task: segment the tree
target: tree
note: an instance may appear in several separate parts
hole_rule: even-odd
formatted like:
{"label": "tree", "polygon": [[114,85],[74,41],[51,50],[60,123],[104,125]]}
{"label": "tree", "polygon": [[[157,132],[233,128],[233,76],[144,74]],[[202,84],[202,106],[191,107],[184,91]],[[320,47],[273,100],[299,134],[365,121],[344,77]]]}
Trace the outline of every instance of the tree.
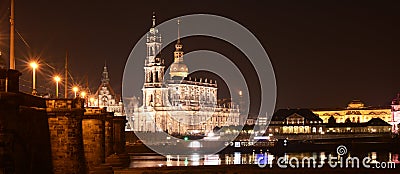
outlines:
{"label": "tree", "polygon": [[332,116],[328,119],[328,124],[335,124],[336,123],[336,119]]}
{"label": "tree", "polygon": [[351,118],[347,118],[345,121],[345,123],[352,123],[350,119]]}

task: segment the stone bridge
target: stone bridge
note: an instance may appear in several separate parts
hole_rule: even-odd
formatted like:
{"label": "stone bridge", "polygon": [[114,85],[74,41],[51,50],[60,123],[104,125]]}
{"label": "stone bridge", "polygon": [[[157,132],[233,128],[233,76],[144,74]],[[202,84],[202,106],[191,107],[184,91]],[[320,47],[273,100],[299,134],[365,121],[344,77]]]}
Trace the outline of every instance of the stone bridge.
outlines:
{"label": "stone bridge", "polygon": [[46,99],[19,92],[19,80],[20,72],[13,70],[0,69],[0,173],[97,173],[113,173],[113,169],[127,167],[129,164],[129,157],[125,151],[125,134],[124,130],[126,118],[122,116],[115,116],[104,108],[84,108],[83,99]]}

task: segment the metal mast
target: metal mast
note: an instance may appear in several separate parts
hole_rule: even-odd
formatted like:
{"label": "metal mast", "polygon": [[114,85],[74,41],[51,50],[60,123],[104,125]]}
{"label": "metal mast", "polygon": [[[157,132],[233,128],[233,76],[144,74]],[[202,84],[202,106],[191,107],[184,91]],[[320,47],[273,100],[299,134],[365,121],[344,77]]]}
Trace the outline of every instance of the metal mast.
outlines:
{"label": "metal mast", "polygon": [[65,75],[64,80],[65,78],[64,91],[64,98],[68,98],[68,52],[66,52],[65,63]]}
{"label": "metal mast", "polygon": [[14,0],[11,0],[11,8],[10,12],[11,10],[10,21],[10,69],[15,69],[15,65],[14,48],[14,30],[15,32],[14,25]]}

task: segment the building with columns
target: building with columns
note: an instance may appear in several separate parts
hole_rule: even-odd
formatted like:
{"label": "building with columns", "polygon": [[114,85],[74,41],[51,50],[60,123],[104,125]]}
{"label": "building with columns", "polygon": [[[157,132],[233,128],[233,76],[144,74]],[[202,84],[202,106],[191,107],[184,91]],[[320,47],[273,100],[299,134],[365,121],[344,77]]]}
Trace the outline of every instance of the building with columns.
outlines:
{"label": "building with columns", "polygon": [[323,121],[323,123],[328,123],[330,118],[333,121],[337,123],[346,123],[344,122],[353,123],[365,123],[369,121],[374,118],[379,118],[388,123],[392,123],[392,116],[390,107],[375,107],[365,106],[365,104],[359,100],[353,100],[348,104],[346,108],[341,108],[319,109],[312,109],[313,113],[320,117]]}
{"label": "building with columns", "polygon": [[174,57],[174,61],[170,66],[169,78],[164,77],[166,71],[166,67],[162,58],[156,53],[159,53],[162,45],[161,36],[155,24],[155,17],[153,14],[153,23],[148,35],[146,43],[147,51],[144,68],[145,75],[142,92],[143,92],[142,106],[134,109],[133,118],[131,124],[134,131],[164,131],[173,134],[205,134],[210,132],[217,126],[239,125],[239,106],[235,107],[233,104],[221,106],[217,105],[217,82],[212,80],[192,78],[188,76],[188,68],[184,61],[183,45],[180,40],[178,28],[178,39],[175,45]]}

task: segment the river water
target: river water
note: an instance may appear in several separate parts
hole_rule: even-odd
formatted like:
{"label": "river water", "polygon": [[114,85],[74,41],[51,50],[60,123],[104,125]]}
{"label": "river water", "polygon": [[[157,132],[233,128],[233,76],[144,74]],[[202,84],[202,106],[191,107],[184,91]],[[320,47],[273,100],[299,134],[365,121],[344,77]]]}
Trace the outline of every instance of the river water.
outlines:
{"label": "river water", "polygon": [[[266,159],[267,163],[276,163],[276,159],[282,157],[287,160],[294,158],[301,160],[306,157],[312,157],[318,161],[321,159],[325,159],[333,157],[340,157],[336,152],[297,152],[291,153],[273,154],[268,152],[258,151],[254,151],[251,153],[246,153],[236,152],[227,154],[202,155],[194,153],[190,155],[170,155],[164,156],[153,153],[139,153],[131,154],[131,159],[130,168],[145,167],[153,167],[176,166],[191,166],[214,165],[222,165],[253,164],[257,164],[260,158]],[[362,158],[369,157],[372,161],[370,162],[393,162],[399,165],[399,153],[385,152],[359,152],[355,153],[349,152],[344,155],[344,157],[355,157]]]}

